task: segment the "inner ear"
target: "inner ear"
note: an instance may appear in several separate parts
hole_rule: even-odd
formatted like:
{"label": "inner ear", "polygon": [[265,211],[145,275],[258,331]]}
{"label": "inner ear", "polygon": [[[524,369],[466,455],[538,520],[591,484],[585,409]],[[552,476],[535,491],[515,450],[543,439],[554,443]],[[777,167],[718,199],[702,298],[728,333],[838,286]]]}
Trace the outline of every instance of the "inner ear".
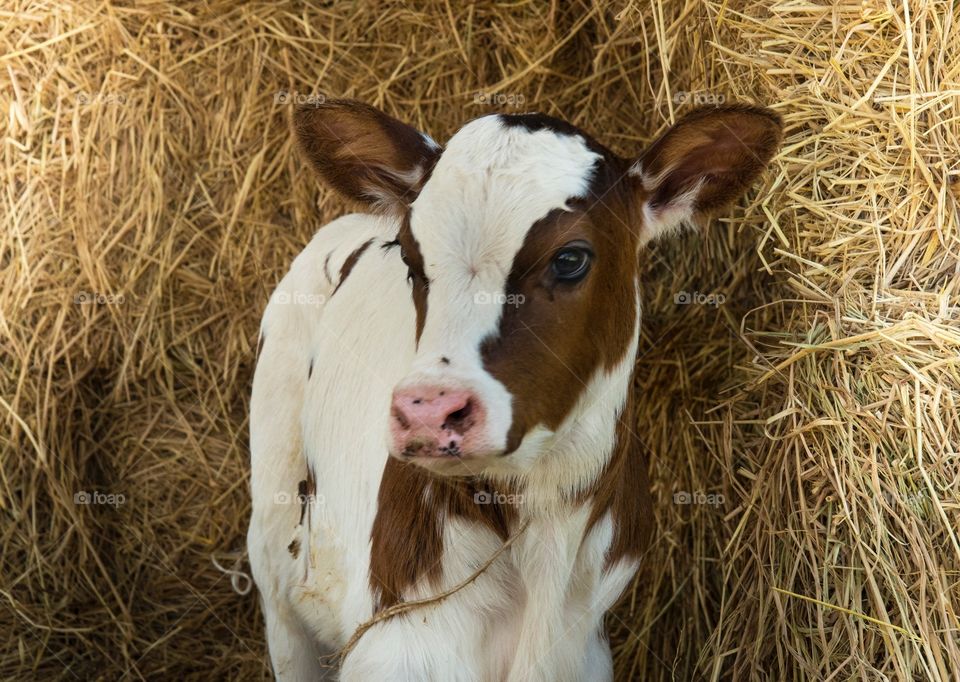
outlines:
{"label": "inner ear", "polygon": [[693,218],[708,214],[733,202],[745,191],[766,166],[780,145],[783,130],[780,118],[769,109],[740,105],[700,109],[686,116],[659,138],[637,162],[630,172],[642,180],[647,239],[651,239]]}
{"label": "inner ear", "polygon": [[401,208],[413,201],[441,152],[441,148],[430,137],[369,105],[349,100],[333,100],[299,106],[294,116],[295,134],[302,152],[323,180],[345,196],[375,209],[387,210]]}

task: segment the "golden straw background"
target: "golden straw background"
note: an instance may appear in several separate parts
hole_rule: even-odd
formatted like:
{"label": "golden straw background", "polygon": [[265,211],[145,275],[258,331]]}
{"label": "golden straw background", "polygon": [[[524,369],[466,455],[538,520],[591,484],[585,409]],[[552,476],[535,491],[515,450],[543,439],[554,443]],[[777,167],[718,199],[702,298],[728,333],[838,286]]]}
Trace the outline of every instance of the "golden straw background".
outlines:
{"label": "golden straw background", "polygon": [[[349,208],[316,181],[292,144],[289,122],[294,102],[307,97],[350,97],[369,102],[445,141],[465,120],[494,111],[540,111],[568,118],[622,154],[635,154],[697,102],[750,101],[774,107],[787,123],[784,148],[748,198],[702,232],[656,245],[644,255],[644,324],[638,363],[636,428],[650,454],[658,534],[631,594],[608,620],[620,680],[953,680],[960,669],[960,289],[960,46],[957,2],[700,1],[411,3],[10,2],[0,9],[0,117],[4,125],[0,222],[0,679],[260,679],[268,673],[256,591],[241,597],[214,563],[241,570],[248,510],[247,408],[259,317],[272,288],[316,228]],[[115,504],[76,504],[75,494],[115,495]]]}

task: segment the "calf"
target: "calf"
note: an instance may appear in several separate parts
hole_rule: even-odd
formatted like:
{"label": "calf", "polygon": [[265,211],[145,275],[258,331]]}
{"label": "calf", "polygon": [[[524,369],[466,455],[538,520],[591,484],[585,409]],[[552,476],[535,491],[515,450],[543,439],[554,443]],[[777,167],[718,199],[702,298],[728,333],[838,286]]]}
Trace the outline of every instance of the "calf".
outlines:
{"label": "calf", "polygon": [[[272,668],[279,679],[306,680],[338,676],[344,680],[601,680],[613,677],[602,617],[629,585],[644,554],[651,520],[644,455],[634,431],[631,384],[640,327],[639,257],[644,243],[731,203],[753,182],[777,149],[781,135],[780,118],[766,109],[744,106],[697,110],[680,120],[637,159],[622,159],[569,123],[538,114],[483,116],[464,125],[445,146],[369,106],[343,100],[297,110],[294,129],[305,157],[327,183],[372,212],[343,216],[320,229],[279,285],[265,311],[251,405],[252,513],[248,542],[252,571],[262,596]],[[379,621],[363,631],[337,669],[335,655],[364,623],[392,606],[444,593],[473,577],[471,582],[441,599]]]}

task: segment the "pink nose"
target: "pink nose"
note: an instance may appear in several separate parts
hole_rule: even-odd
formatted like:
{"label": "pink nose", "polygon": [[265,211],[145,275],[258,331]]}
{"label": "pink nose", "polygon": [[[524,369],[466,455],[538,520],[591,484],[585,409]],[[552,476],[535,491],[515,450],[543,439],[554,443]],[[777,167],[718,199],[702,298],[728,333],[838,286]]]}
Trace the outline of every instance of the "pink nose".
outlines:
{"label": "pink nose", "polygon": [[432,457],[453,456],[458,457],[464,455],[464,447],[470,431],[478,426],[482,416],[478,400],[470,391],[434,386],[418,386],[394,392],[391,413],[391,431],[394,452],[408,456],[423,456]]}

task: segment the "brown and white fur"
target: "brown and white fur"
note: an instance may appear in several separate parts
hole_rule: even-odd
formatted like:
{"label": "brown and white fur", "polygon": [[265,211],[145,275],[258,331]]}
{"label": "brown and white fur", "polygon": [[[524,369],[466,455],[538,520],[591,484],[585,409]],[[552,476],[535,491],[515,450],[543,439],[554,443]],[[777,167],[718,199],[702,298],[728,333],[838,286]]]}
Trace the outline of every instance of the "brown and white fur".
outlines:
{"label": "brown and white fur", "polygon": [[[767,109],[743,106],[698,110],[683,118],[637,159],[621,159],[572,125],[539,114],[490,115],[468,122],[442,148],[425,135],[366,105],[341,100],[298,110],[295,130],[305,157],[325,181],[372,212],[343,216],[320,229],[279,285],[264,313],[252,401],[251,428],[253,512],[247,541],[253,574],[261,593],[273,670],[280,680],[520,680],[611,680],[613,667],[602,618],[633,578],[645,549],[651,520],[644,458],[632,429],[631,383],[640,322],[639,259],[646,242],[731,203],[754,181],[780,145],[781,120]],[[473,583],[442,601],[380,622],[365,633],[336,671],[320,660],[345,644],[358,626],[391,605],[440,593],[470,576],[524,523],[527,529]]]}

